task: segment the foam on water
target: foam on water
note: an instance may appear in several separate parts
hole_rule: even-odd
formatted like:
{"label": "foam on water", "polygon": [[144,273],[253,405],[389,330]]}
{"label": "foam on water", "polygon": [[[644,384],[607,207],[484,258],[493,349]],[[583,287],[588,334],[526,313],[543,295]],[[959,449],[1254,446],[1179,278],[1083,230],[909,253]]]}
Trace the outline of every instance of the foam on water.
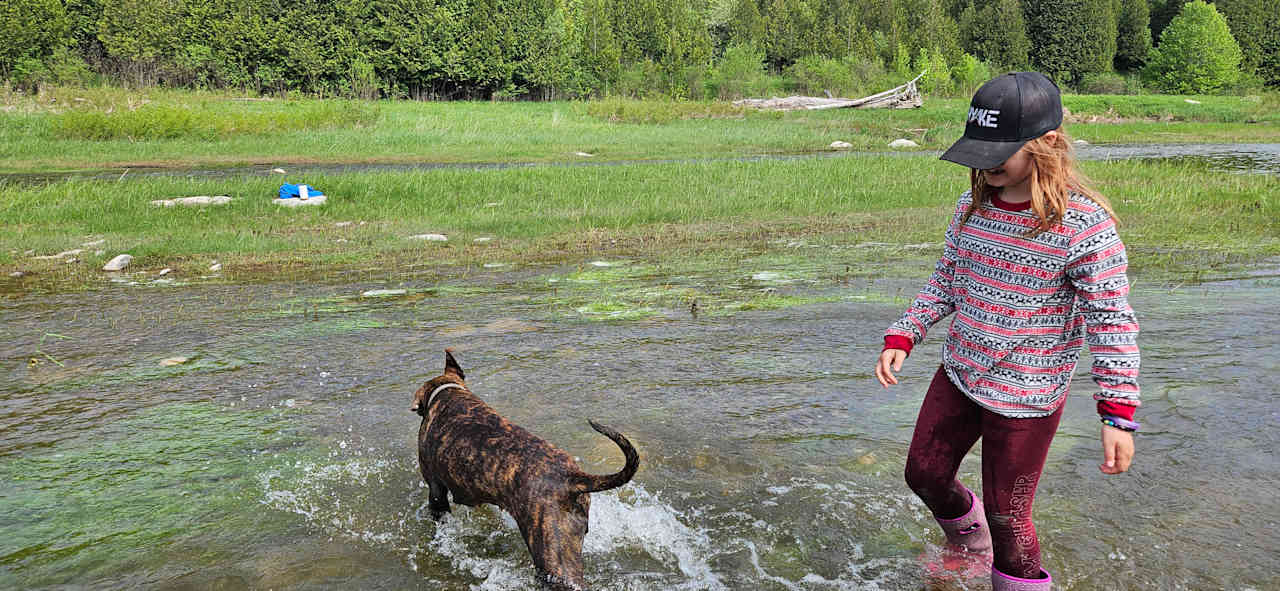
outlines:
{"label": "foam on water", "polygon": [[584,541],[584,553],[605,555],[619,548],[637,548],[666,564],[675,564],[684,577],[684,582],[673,588],[682,589],[725,589],[726,587],[712,570],[709,560],[713,553],[711,539],[705,531],[687,525],[688,517],[639,485],[634,483],[628,485],[625,502],[616,491],[593,494],[590,515],[589,532]]}

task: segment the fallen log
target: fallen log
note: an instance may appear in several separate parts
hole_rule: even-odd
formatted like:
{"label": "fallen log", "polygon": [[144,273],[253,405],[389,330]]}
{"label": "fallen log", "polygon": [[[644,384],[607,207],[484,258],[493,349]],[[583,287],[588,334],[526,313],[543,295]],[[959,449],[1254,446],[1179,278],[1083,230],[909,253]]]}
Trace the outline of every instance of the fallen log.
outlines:
{"label": "fallen log", "polygon": [[841,108],[917,108],[923,106],[923,98],[915,83],[924,75],[923,71],[919,76],[904,84],[889,90],[866,97],[855,99],[828,97],[792,96],[783,98],[757,99],[743,99],[733,102],[734,105],[769,110],[811,110]]}

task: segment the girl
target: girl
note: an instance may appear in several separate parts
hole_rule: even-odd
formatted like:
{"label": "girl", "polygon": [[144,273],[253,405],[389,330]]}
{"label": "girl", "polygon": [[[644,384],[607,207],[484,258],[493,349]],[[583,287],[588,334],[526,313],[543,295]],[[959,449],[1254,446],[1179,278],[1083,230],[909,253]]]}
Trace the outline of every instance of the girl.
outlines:
{"label": "girl", "polygon": [[[1040,73],[1016,72],[988,81],[973,97],[964,135],[941,158],[970,167],[971,190],[961,195],[946,233],[943,253],[932,276],[900,320],[887,329],[875,373],[883,387],[899,382],[894,374],[930,327],[954,312],[943,350],[943,361],[925,395],[908,453],[905,474],[908,485],[928,506],[946,535],[948,548],[992,561],[991,578],[995,591],[1050,590],[1053,579],[1041,567],[1039,545],[1031,519],[1032,500],[1083,343],[1088,343],[1093,359],[1092,378],[1102,390],[1094,395],[1102,422],[1103,474],[1125,473],[1133,456],[1134,409],[1139,405],[1137,323],[1127,300],[1126,256],[1108,200],[1089,189],[1074,167],[1068,138],[1061,128],[1062,110],[1058,87]],[[955,479],[961,460],[982,437],[982,499]]]}

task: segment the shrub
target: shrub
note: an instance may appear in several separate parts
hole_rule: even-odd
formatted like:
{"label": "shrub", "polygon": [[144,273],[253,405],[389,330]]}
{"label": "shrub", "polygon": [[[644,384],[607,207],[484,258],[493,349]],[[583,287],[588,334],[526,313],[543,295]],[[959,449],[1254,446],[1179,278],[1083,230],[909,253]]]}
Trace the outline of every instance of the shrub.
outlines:
{"label": "shrub", "polygon": [[787,69],[787,74],[794,82],[798,93],[813,96],[821,96],[829,91],[834,96],[840,96],[852,92],[855,86],[853,74],[846,64],[840,60],[812,55],[803,57]]}
{"label": "shrub", "polygon": [[765,86],[764,51],[751,44],[733,44],[728,47],[713,68],[707,81],[708,93],[711,97],[723,100],[733,100],[756,94]]}
{"label": "shrub", "polygon": [[1212,93],[1234,84],[1240,75],[1241,49],[1231,33],[1224,17],[1211,5],[1199,0],[1195,0],[1184,5],[1181,11],[1162,32],[1159,45],[1152,51],[1143,72],[1144,81],[1165,92],[1185,94]]}
{"label": "shrub", "polygon": [[1114,73],[1092,73],[1084,76],[1079,87],[1080,92],[1086,94],[1128,94],[1128,85],[1124,77]]}
{"label": "shrub", "polygon": [[965,52],[959,62],[953,66],[951,72],[956,88],[957,93],[965,96],[972,95],[977,89],[982,84],[993,77],[992,68],[985,62]]}
{"label": "shrub", "polygon": [[922,47],[914,63],[914,70],[918,72],[923,71],[924,75],[918,83],[920,92],[938,94],[951,94],[953,83],[950,69],[944,56],[941,52],[936,50],[931,52],[926,48]]}

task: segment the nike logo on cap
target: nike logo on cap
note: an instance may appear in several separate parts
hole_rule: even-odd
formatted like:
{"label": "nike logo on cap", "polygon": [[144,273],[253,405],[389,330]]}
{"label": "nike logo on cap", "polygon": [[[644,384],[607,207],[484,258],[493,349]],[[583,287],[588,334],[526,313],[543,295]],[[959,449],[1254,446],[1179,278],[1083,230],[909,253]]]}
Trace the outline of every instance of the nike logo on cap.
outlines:
{"label": "nike logo on cap", "polygon": [[969,109],[968,122],[975,122],[978,126],[983,127],[994,128],[998,127],[998,117],[1001,111],[997,109],[987,109],[972,107]]}

